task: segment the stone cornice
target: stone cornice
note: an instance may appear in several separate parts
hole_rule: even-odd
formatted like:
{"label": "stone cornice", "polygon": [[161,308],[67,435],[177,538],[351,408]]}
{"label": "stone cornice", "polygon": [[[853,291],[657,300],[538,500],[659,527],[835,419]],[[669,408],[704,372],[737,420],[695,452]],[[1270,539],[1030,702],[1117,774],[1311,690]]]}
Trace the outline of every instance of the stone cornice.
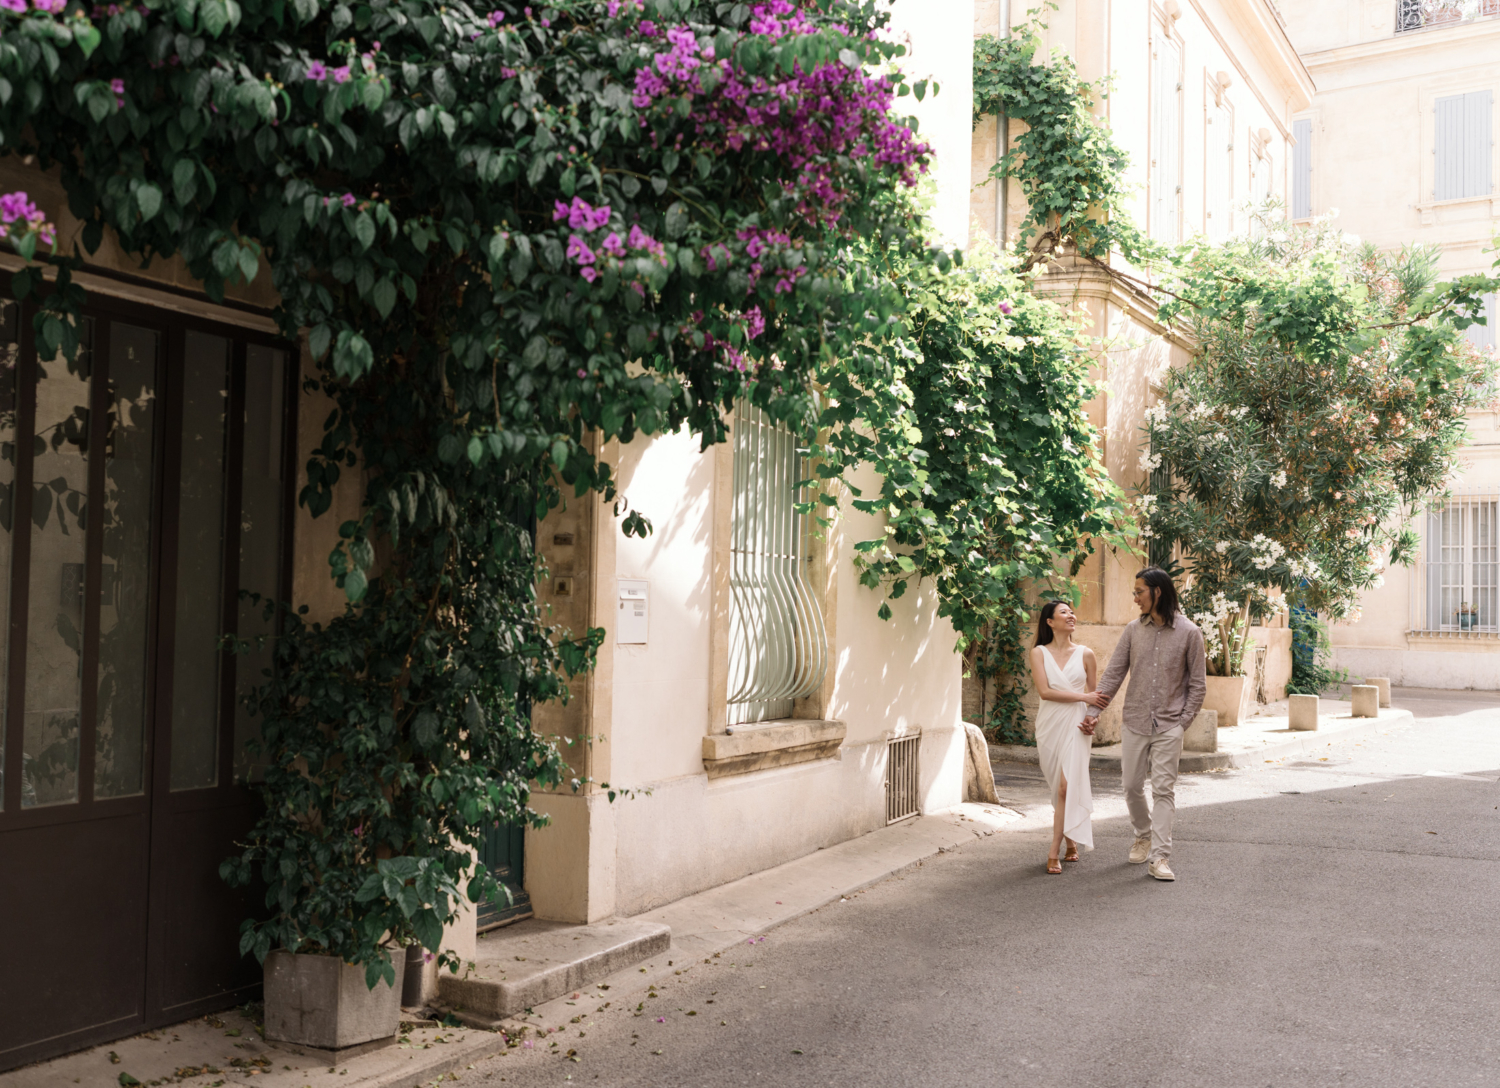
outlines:
{"label": "stone cornice", "polygon": [[1334,71],[1372,61],[1441,51],[1460,41],[1500,49],[1500,19],[1490,18],[1483,21],[1421,31],[1411,31],[1372,41],[1304,54],[1302,59],[1311,72]]}

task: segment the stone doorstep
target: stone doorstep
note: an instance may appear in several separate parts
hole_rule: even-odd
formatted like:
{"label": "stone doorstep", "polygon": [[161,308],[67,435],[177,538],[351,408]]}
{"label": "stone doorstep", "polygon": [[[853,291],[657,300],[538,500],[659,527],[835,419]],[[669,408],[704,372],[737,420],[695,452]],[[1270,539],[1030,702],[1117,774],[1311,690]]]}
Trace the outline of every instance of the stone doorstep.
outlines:
{"label": "stone doorstep", "polygon": [[[1416,720],[1410,710],[1382,708],[1376,718],[1353,718],[1346,714],[1320,714],[1318,730],[1293,731],[1286,727],[1286,718],[1281,716],[1252,716],[1244,725],[1223,729],[1218,733],[1219,750],[1212,752],[1182,752],[1179,764],[1179,772],[1190,773],[1223,769],[1255,767],[1283,756],[1310,751],[1315,747],[1324,747],[1330,739],[1352,739],[1397,725],[1411,724]],[[1039,763],[1037,748],[1030,746],[989,744],[991,762]],[[1121,744],[1093,748],[1090,761],[1091,769],[1121,771]],[[1348,704],[1334,703],[1346,709]]]}
{"label": "stone doorstep", "polygon": [[462,1021],[474,1027],[493,1028],[506,1019],[665,952],[671,943],[671,929],[663,923],[625,919],[588,925],[572,925],[531,919],[481,935],[473,967],[459,974],[440,973],[438,1002]]}

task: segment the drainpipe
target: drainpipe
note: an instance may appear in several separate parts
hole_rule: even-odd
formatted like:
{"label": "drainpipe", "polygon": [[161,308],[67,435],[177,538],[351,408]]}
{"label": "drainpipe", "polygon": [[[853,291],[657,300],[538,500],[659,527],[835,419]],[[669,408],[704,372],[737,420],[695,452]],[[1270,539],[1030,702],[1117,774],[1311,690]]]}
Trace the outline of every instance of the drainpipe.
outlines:
{"label": "drainpipe", "polygon": [[[996,178],[996,214],[997,244],[1001,249],[1005,248],[1008,235],[1008,178]],[[997,116],[996,125],[997,166],[1003,158],[1008,140],[1008,115],[1003,108]],[[999,9],[999,37],[1005,39],[1009,37],[1010,23],[1010,0],[1000,0]]]}

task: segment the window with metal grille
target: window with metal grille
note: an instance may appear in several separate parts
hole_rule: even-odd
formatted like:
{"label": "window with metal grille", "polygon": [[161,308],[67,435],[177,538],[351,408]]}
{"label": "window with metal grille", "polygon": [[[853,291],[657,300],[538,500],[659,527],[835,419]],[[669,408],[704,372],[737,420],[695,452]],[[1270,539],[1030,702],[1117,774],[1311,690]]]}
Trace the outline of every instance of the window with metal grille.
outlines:
{"label": "window with metal grille", "polygon": [[797,486],[803,478],[803,460],[792,432],[743,400],[736,407],[733,425],[733,488],[731,522],[731,594],[727,722],[731,725],[790,717],[795,700],[810,695],[822,685],[827,665],[826,633],[820,605],[809,583],[807,569],[809,557],[806,518],[796,512]]}
{"label": "window with metal grille", "polygon": [[1458,199],[1490,195],[1492,190],[1492,90],[1480,90],[1463,94],[1441,97],[1435,99],[1434,200]]}
{"label": "window with metal grille", "polygon": [[1292,152],[1292,218],[1297,219],[1309,218],[1312,214],[1311,176],[1312,170],[1312,124],[1310,118],[1293,121],[1293,138],[1295,142]]}
{"label": "window with metal grille", "polygon": [[1460,635],[1500,633],[1500,497],[1494,494],[1458,494],[1444,508],[1428,513],[1425,553],[1413,572],[1412,627],[1416,631]]}
{"label": "window with metal grille", "polygon": [[1181,99],[1182,95],[1181,54],[1177,44],[1163,34],[1157,34],[1152,43],[1153,64],[1152,89],[1150,188],[1151,236],[1172,243],[1179,240],[1181,191]]}
{"label": "window with metal grille", "polygon": [[886,795],[887,823],[891,824],[918,814],[920,810],[919,787],[919,767],[920,733],[890,739],[887,748]]}

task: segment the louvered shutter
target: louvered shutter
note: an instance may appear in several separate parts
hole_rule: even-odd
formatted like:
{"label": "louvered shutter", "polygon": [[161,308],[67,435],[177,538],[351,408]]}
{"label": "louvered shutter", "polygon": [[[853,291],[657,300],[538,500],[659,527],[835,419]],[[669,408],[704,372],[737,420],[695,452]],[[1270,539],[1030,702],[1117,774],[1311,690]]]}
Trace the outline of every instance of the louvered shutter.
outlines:
{"label": "louvered shutter", "polygon": [[1500,340],[1497,340],[1497,294],[1491,293],[1485,296],[1484,315],[1486,319],[1486,325],[1471,325],[1465,331],[1468,338],[1473,345],[1482,350],[1496,348]]}
{"label": "louvered shutter", "polygon": [[1180,118],[1180,59],[1177,45],[1165,37],[1157,37],[1154,44],[1151,195],[1152,207],[1151,234],[1159,240],[1174,242],[1178,241],[1181,125]]}
{"label": "louvered shutter", "polygon": [[1492,91],[1483,90],[1438,98],[1435,102],[1434,200],[1447,200],[1490,195],[1492,188]]}
{"label": "louvered shutter", "polygon": [[1295,142],[1292,163],[1292,215],[1294,219],[1309,218],[1312,214],[1311,184],[1312,162],[1312,127],[1310,118],[1293,121],[1293,138]]}

